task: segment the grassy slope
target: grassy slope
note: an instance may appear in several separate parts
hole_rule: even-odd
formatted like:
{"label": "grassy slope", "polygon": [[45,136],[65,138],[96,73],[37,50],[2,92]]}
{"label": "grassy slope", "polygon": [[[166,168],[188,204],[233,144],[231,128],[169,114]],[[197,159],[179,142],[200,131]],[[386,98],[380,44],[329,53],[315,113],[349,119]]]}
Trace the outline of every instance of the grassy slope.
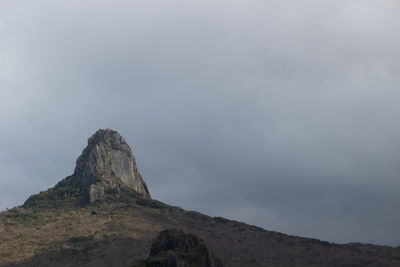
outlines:
{"label": "grassy slope", "polygon": [[[213,218],[194,212],[188,212],[176,207],[172,207],[153,200],[145,200],[135,196],[131,196],[123,201],[110,201],[94,204],[84,207],[64,207],[40,209],[30,208],[20,208],[0,213],[0,264],[10,265],[45,266],[131,266],[148,256],[152,242],[161,230],[174,227],[196,234],[202,238],[206,244],[228,266],[400,266],[400,250],[388,247],[356,244],[350,245],[338,245],[311,239],[295,237],[264,230],[260,228],[220,218]],[[90,215],[95,209],[98,215]]]}

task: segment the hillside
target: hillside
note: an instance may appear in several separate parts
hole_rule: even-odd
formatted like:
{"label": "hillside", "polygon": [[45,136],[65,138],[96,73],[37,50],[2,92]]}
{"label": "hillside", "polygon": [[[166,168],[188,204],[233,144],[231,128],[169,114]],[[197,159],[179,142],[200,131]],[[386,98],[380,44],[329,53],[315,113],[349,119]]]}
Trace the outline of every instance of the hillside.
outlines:
{"label": "hillside", "polygon": [[209,217],[193,211],[188,211],[151,199],[147,188],[137,169],[133,154],[119,134],[110,130],[99,130],[89,141],[82,156],[78,158],[74,174],[61,181],[54,187],[31,197],[20,207],[0,213],[0,265],[5,266],[143,266],[144,260],[148,258],[154,241],[162,230],[173,228],[195,236],[227,266],[400,266],[400,248],[363,244],[350,244],[340,245],[308,238],[297,237],[269,231],[243,223],[216,217]]}

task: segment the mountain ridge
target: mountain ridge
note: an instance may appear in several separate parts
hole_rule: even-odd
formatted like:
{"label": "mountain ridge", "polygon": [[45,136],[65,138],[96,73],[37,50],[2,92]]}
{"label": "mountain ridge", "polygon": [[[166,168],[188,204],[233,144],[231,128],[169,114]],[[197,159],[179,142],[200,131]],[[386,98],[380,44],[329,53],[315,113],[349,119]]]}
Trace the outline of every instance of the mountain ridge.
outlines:
{"label": "mountain ridge", "polygon": [[[149,258],[153,242],[162,231],[173,228],[185,232],[177,238],[195,235],[207,249],[200,249],[204,251],[212,250],[225,266],[370,266],[400,266],[400,248],[356,243],[342,245],[310,238],[293,236],[266,230],[255,226],[219,217],[212,217],[193,211],[188,211],[152,199],[145,183],[138,171],[132,150],[118,133],[109,129],[103,130],[99,129],[88,141],[88,145],[78,159],[74,173],[51,188],[28,198],[22,206],[0,213],[0,265],[11,266],[145,266],[145,259]],[[114,163],[123,160],[123,165]],[[182,260],[178,257],[176,261]]]}

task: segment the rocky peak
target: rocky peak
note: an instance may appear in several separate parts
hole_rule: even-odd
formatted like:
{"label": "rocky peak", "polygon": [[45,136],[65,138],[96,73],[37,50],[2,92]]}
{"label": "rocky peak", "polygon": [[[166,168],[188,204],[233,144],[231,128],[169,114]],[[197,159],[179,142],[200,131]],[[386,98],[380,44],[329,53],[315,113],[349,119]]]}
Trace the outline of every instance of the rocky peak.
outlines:
{"label": "rocky peak", "polygon": [[117,132],[110,129],[100,129],[88,139],[88,145],[77,159],[75,171],[73,176],[79,180],[80,186],[84,191],[89,191],[90,195],[90,201],[92,202],[104,194],[104,190],[106,186],[111,187],[118,193],[120,184],[125,185],[133,189],[147,198],[151,198],[145,183],[137,169],[135,158],[131,149],[122,136]]}
{"label": "rocky peak", "polygon": [[88,139],[88,144],[76,161],[76,166],[73,175],[67,177],[61,181],[54,187],[31,197],[24,203],[24,207],[55,207],[69,205],[82,205],[99,200],[115,200],[120,199],[126,201],[134,197],[139,197],[147,199],[151,199],[148,189],[137,168],[135,158],[131,149],[124,139],[118,132],[108,129],[100,129]]}
{"label": "rocky peak", "polygon": [[137,172],[135,160],[133,153],[122,136],[121,136],[115,131],[108,129],[104,130],[100,129],[88,139],[88,144],[76,161],[76,165],[74,173],[75,176],[90,177],[95,177],[104,174],[108,174],[114,176],[116,176],[126,183],[131,184],[136,173]]}

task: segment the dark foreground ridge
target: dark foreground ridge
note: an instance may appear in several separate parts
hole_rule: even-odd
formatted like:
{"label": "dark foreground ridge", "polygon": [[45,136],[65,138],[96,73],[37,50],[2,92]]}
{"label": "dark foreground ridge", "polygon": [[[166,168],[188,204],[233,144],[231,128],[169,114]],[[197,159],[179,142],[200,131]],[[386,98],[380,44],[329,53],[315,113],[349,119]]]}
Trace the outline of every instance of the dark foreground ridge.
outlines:
{"label": "dark foreground ridge", "polygon": [[176,229],[168,229],[161,232],[160,233],[152,245],[149,258],[146,260],[142,266],[150,267],[155,266],[175,267],[186,266],[211,267],[224,267],[220,259],[204,245],[203,241],[193,234],[184,233],[182,230]]}
{"label": "dark foreground ridge", "polygon": [[382,267],[400,266],[400,248],[357,243],[340,245],[314,239],[286,235],[218,217],[209,217],[193,211],[188,211],[151,199],[146,185],[138,171],[133,153],[127,143],[117,132],[108,129],[97,131],[88,141],[88,145],[78,159],[74,173],[61,181],[54,187],[28,198],[24,205],[0,213],[0,266],[178,266],[226,266],[230,267],[279,266],[310,266],[319,267],[323,266]]}

